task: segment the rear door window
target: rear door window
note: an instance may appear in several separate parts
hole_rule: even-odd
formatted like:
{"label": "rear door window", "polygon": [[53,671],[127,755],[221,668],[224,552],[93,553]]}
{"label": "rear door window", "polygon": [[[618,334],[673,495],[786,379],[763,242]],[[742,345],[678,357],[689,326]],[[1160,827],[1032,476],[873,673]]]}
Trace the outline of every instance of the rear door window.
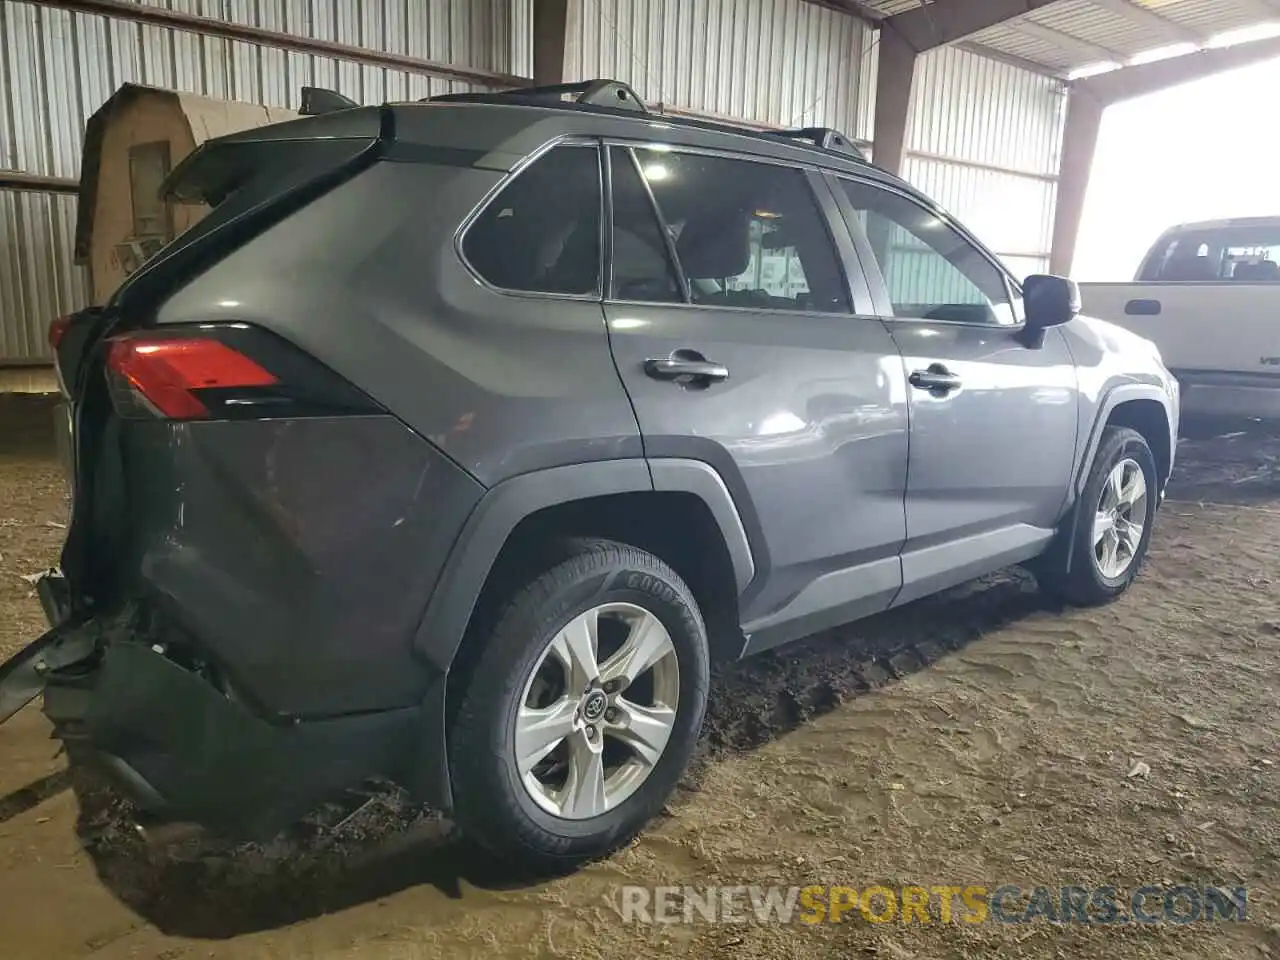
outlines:
{"label": "rear door window", "polygon": [[655,213],[653,201],[640,176],[630,150],[622,147],[610,147],[613,228],[611,298],[624,301],[655,302],[680,302],[684,299],[677,275],[673,269],[667,242]]}
{"label": "rear door window", "polygon": [[573,296],[599,296],[600,286],[601,187],[598,150],[591,146],[566,145],[551,149],[514,177],[491,201],[465,232],[461,250],[472,269],[491,285],[502,290]]}
{"label": "rear door window", "polygon": [[690,301],[698,304],[758,309],[848,313],[849,307],[836,250],[806,176],[802,169],[737,159],[639,147],[634,151],[642,175],[651,191],[689,287]]}

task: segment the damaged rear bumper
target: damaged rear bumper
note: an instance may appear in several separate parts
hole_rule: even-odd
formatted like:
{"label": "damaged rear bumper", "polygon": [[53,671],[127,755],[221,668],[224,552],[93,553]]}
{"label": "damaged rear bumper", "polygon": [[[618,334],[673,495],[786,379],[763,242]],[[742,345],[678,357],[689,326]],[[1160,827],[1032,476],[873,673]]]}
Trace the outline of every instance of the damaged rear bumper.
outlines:
{"label": "damaged rear bumper", "polygon": [[[51,673],[91,659],[97,651],[97,629],[91,624],[74,624],[65,617],[65,590],[61,588],[61,578],[47,573],[37,584],[42,604],[53,627],[43,635],[0,666],[0,723],[6,721],[43,691]],[[51,586],[50,581],[56,580],[59,586]]]}
{"label": "damaged rear bumper", "polygon": [[75,762],[87,762],[103,769],[121,790],[143,810],[162,819],[192,821],[231,838],[265,838],[293,822],[336,793],[375,775],[401,780],[405,759],[412,756],[420,725],[420,710],[409,708],[314,720],[269,721],[218,689],[204,677],[166,655],[164,646],[134,632],[129,616],[57,626],[0,667],[0,722],[43,691],[45,711]]}

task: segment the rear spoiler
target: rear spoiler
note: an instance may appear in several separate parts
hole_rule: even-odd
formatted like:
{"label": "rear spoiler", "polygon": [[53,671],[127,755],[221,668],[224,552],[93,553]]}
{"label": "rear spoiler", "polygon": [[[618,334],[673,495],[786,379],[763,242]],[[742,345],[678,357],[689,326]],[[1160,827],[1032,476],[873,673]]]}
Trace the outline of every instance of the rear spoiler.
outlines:
{"label": "rear spoiler", "polygon": [[342,143],[353,156],[391,136],[392,112],[381,107],[357,107],[348,109],[330,109],[317,114],[255,128],[209,140],[184,158],[171,172],[161,186],[161,198],[171,202],[217,206],[239,187],[267,168],[279,163],[292,163],[305,144],[326,144],[326,152],[332,154],[335,143]]}
{"label": "rear spoiler", "polygon": [[210,140],[180,162],[162,184],[161,197],[175,202],[205,204],[215,209],[156,253],[118,287],[107,305],[117,316],[129,315],[134,323],[156,302],[172,293],[174,280],[195,274],[258,232],[374,162],[394,133],[394,111],[388,107],[360,107],[273,124]]}

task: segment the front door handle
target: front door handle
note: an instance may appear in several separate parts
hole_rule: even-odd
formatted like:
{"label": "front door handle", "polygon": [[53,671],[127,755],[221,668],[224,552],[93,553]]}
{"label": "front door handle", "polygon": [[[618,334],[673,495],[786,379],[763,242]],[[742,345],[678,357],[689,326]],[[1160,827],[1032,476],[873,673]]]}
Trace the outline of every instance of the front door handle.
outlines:
{"label": "front door handle", "polygon": [[676,357],[648,359],[644,363],[644,368],[647,375],[655,379],[705,385],[714,382],[720,382],[728,379],[729,372],[727,367],[719,363],[702,359]]}
{"label": "front door handle", "polygon": [[924,370],[917,370],[911,373],[908,379],[911,386],[938,395],[947,393],[960,387],[962,382],[959,376],[952,373],[942,364],[934,363]]}

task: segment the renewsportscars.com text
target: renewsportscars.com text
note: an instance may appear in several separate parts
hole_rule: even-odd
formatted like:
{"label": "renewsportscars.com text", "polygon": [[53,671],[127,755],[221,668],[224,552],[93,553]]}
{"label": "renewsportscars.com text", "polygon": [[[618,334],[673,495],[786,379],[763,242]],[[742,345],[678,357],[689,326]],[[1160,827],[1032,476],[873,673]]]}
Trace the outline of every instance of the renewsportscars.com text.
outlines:
{"label": "renewsportscars.com text", "polygon": [[621,917],[627,923],[696,923],[821,924],[860,920],[878,924],[985,923],[1143,924],[1242,921],[1246,918],[1247,892],[1244,887],[1231,887],[1147,884],[1129,890],[1116,887],[984,885],[970,884],[896,887],[829,885],[785,886],[623,886],[619,901]]}

